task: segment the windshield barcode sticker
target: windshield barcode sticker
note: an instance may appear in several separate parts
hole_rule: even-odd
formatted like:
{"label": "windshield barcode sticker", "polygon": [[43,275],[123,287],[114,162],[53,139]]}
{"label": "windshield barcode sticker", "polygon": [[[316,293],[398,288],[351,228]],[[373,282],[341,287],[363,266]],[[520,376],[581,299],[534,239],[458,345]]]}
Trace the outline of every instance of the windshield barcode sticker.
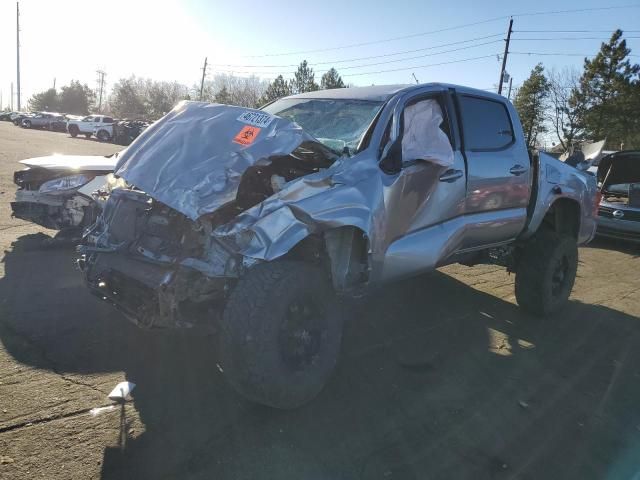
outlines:
{"label": "windshield barcode sticker", "polygon": [[243,123],[262,128],[266,127],[273,121],[274,117],[269,114],[265,113],[257,112],[253,112],[247,111],[240,115],[237,120]]}

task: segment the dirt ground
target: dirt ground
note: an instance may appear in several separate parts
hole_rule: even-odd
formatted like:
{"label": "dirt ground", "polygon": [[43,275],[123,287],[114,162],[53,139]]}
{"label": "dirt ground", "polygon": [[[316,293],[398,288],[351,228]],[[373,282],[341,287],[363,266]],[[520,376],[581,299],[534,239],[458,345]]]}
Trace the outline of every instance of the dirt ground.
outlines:
{"label": "dirt ground", "polygon": [[[631,479],[640,473],[640,248],[601,240],[580,251],[579,277],[569,306],[561,313],[543,320],[525,315],[515,306],[512,277],[497,267],[448,267],[436,273],[394,285],[352,307],[338,368],[331,382],[314,402],[296,411],[282,412],[247,404],[226,386],[216,366],[215,337],[182,332],[144,332],[128,324],[118,313],[87,293],[75,268],[73,248],[52,248],[43,240],[55,233],[10,217],[9,205],[15,189],[11,179],[18,160],[51,153],[108,154],[120,148],[52,132],[24,130],[0,121],[0,245],[4,252],[0,270],[0,478],[5,479],[213,479],[486,479]],[[91,408],[111,405],[106,395],[115,384],[126,379],[137,384],[132,402],[93,417]]]}

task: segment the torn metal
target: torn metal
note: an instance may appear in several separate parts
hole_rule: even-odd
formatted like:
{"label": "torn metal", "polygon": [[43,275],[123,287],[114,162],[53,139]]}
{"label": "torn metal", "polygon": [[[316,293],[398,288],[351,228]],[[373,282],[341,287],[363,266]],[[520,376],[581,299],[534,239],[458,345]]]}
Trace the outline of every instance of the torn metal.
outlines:
{"label": "torn metal", "polygon": [[14,200],[11,204],[13,216],[36,223],[47,228],[62,230],[86,227],[94,222],[100,210],[100,202],[92,194],[107,184],[109,174],[115,169],[116,157],[51,155],[20,161],[27,168],[14,172],[14,182],[18,187]]}
{"label": "torn metal", "polygon": [[113,191],[98,221],[86,233],[80,264],[92,292],[115,305],[139,326],[192,326],[199,304],[222,305],[230,284],[256,263],[292,255],[326,255],[336,289],[342,291],[368,283],[373,261],[380,264],[389,241],[405,233],[415,219],[411,216],[386,219],[387,208],[403,211],[407,199],[402,192],[420,189],[422,199],[409,200],[425,203],[443,171],[455,161],[451,145],[439,127],[443,116],[437,102],[427,101],[413,109],[407,125],[417,121],[436,131],[425,134],[430,142],[424,143],[418,132],[404,144],[410,159],[428,160],[413,179],[395,178],[382,172],[373,151],[337,154],[291,121],[258,110],[185,101],[139,136],[120,157],[115,173],[131,186]]}

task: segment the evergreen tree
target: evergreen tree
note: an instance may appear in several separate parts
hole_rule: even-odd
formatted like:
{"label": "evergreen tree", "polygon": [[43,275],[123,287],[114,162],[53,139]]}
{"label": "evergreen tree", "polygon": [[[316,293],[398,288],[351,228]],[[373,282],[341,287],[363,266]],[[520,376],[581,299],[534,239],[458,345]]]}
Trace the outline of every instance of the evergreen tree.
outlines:
{"label": "evergreen tree", "polygon": [[303,60],[298,67],[291,82],[292,93],[301,93],[319,90],[319,86],[315,82],[315,75],[313,69],[309,67],[307,61]]}
{"label": "evergreen tree", "polygon": [[283,76],[279,75],[274,81],[269,84],[264,94],[261,99],[261,104],[266,104],[283,97],[288,96],[292,94],[290,83],[284,80]]}
{"label": "evergreen tree", "polygon": [[28,102],[30,111],[57,111],[59,104],[59,97],[55,89],[51,88],[43,92],[34,94]]}
{"label": "evergreen tree", "polygon": [[231,104],[231,97],[227,88],[226,85],[222,85],[224,86],[215,94],[214,98],[216,103],[223,104]]}
{"label": "evergreen tree", "polygon": [[539,134],[546,132],[545,121],[545,112],[550,89],[550,84],[544,73],[544,67],[540,62],[531,72],[530,76],[524,81],[515,98],[514,103],[519,115],[523,129],[527,146],[531,148],[535,146]]}
{"label": "evergreen tree", "polygon": [[345,88],[346,86],[335,68],[331,67],[321,78],[321,88],[326,89]]}
{"label": "evergreen tree", "polygon": [[639,65],[630,63],[629,58],[630,50],[626,45],[622,30],[616,30],[609,41],[601,44],[600,52],[592,59],[585,59],[583,72],[578,89],[573,92],[572,99],[573,104],[583,106],[580,112],[579,119],[585,137],[591,140],[599,140],[607,137],[610,148],[619,148],[622,143],[628,148],[637,141],[640,124],[637,113],[640,106],[640,89],[638,82]]}
{"label": "evergreen tree", "polygon": [[72,80],[69,85],[62,87],[59,100],[59,108],[61,112],[81,115],[87,115],[93,106],[95,98],[94,92],[85,84],[84,85],[77,81]]}

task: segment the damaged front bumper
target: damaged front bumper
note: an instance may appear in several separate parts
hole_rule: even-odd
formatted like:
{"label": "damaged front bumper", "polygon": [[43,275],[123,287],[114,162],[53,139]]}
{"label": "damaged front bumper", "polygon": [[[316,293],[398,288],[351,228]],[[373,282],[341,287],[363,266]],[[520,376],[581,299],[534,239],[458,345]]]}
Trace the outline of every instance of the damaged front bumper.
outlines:
{"label": "damaged front bumper", "polygon": [[15,201],[11,203],[13,217],[35,223],[46,228],[61,230],[79,227],[92,223],[96,217],[99,209],[93,200],[78,193],[74,193],[62,196],[42,194],[36,191],[18,190],[15,197]]}
{"label": "damaged front bumper", "polygon": [[[118,308],[127,318],[140,327],[189,327],[210,322],[220,311],[230,286],[237,279],[242,259],[228,251],[210,235],[210,229],[153,200],[144,193],[132,190],[118,189],[113,191],[98,221],[85,233],[84,244],[78,247],[80,255],[78,265],[91,292]],[[116,216],[118,221],[110,222]]]}

